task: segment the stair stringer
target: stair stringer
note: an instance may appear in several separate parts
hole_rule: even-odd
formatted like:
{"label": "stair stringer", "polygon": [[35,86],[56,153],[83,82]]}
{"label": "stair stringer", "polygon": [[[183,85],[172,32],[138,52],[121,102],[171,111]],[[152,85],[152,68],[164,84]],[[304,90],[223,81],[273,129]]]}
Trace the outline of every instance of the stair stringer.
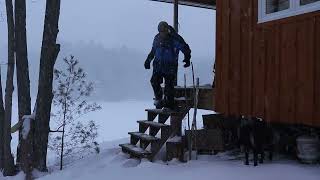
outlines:
{"label": "stair stringer", "polygon": [[[173,126],[171,124],[170,127],[167,131],[168,132],[164,132],[163,133],[164,129],[161,130],[161,140],[157,142],[153,143],[151,143],[151,155],[147,158],[151,161],[153,161],[156,156],[161,149],[168,140],[170,138],[178,134],[178,130],[171,127]],[[183,121],[184,117],[186,116],[190,109],[191,108],[186,108],[185,111],[178,116],[177,115],[174,115],[177,121]],[[172,116],[171,115],[169,119],[171,120]],[[180,118],[178,120],[177,116],[178,117]]]}

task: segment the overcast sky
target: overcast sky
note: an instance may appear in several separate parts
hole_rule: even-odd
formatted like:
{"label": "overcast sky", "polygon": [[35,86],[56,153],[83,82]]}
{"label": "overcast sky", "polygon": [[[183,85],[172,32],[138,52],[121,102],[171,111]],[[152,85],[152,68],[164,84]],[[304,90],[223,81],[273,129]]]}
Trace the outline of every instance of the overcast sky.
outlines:
{"label": "overcast sky", "polygon": [[[71,43],[88,42],[93,41],[101,44],[107,48],[118,48],[124,46],[146,53],[150,50],[153,38],[157,31],[157,25],[159,21],[164,20],[172,24],[173,18],[173,5],[164,3],[153,2],[148,0],[62,0],[61,8],[59,41]],[[179,19],[180,27],[180,33],[190,45],[193,51],[193,57],[204,57],[213,59],[215,52],[215,10],[210,10],[190,7],[180,6],[180,15]],[[27,24],[28,42],[29,50],[39,50],[41,45],[42,32],[45,7],[45,0],[27,0]],[[4,16],[0,24],[0,42],[1,46],[6,45],[6,20]],[[1,13],[5,14],[4,0],[0,0],[1,9]]]}

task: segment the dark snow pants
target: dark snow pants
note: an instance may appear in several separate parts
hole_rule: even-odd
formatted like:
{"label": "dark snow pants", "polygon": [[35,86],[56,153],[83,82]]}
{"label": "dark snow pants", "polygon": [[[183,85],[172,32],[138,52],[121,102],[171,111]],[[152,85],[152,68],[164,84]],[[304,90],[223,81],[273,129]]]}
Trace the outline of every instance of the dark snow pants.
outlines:
{"label": "dark snow pants", "polygon": [[[163,103],[162,103],[164,107],[173,108],[174,104],[174,98],[175,90],[174,92],[175,80],[175,75],[173,74],[165,74],[154,72],[153,73],[152,77],[150,81],[153,88],[154,93],[156,101],[157,100],[162,100]],[[163,78],[165,81],[164,95],[164,100],[163,97],[163,92],[161,86],[162,82],[163,84]]]}

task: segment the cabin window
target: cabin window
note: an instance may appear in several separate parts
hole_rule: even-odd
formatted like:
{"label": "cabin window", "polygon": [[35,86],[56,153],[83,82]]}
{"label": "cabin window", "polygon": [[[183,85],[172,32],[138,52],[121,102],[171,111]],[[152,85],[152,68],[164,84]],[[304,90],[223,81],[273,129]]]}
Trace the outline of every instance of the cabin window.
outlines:
{"label": "cabin window", "polygon": [[259,10],[258,19],[258,23],[261,23],[275,20],[279,19],[293,16],[310,12],[319,11],[320,9],[320,0],[258,0],[259,4],[258,12]]}
{"label": "cabin window", "polygon": [[316,2],[320,2],[320,0],[300,0],[300,5],[303,5],[301,6],[311,4]]}
{"label": "cabin window", "polygon": [[290,0],[267,0],[266,3],[266,14],[269,14],[281,11],[286,10],[290,8]]}

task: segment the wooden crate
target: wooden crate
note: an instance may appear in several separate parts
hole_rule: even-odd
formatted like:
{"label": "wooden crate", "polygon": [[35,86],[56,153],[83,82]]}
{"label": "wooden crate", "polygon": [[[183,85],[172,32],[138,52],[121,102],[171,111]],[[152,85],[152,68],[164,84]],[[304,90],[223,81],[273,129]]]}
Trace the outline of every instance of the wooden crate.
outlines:
{"label": "wooden crate", "polygon": [[219,129],[222,133],[222,138],[225,149],[231,149],[238,145],[237,144],[238,138],[237,131],[240,125],[240,120],[236,118],[230,117],[227,118],[220,114],[206,114],[208,115],[203,115],[203,119],[204,129],[210,130],[214,130]]}
{"label": "wooden crate", "polygon": [[[195,149],[203,151],[223,151],[224,149],[223,133],[222,132],[220,129],[209,129],[211,130],[206,129],[203,129],[195,131],[195,136],[193,136],[193,140],[192,141],[193,145],[193,149]],[[188,145],[189,144],[188,139],[188,137],[192,131],[186,130],[185,138],[184,138],[186,143],[184,144]]]}

